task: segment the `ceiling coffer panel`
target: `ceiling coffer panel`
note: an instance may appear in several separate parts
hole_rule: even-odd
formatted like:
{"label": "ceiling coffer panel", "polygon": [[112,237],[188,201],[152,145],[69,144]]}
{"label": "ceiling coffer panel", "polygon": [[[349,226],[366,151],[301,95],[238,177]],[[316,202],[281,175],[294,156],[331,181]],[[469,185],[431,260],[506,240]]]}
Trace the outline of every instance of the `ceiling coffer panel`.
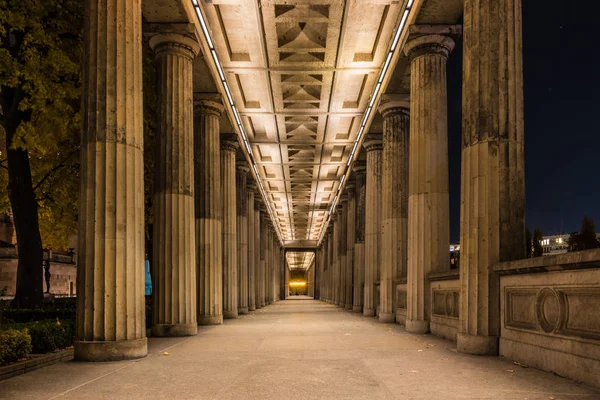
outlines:
{"label": "ceiling coffer panel", "polygon": [[[384,62],[394,29],[400,18],[402,2],[379,0],[268,0],[259,2],[247,0],[203,0],[202,4],[215,42],[215,46],[250,144],[253,159],[284,241],[295,243],[318,240],[329,217],[328,213],[343,176],[347,173],[347,164],[380,69]],[[293,264],[307,266],[308,260],[302,252]]]}

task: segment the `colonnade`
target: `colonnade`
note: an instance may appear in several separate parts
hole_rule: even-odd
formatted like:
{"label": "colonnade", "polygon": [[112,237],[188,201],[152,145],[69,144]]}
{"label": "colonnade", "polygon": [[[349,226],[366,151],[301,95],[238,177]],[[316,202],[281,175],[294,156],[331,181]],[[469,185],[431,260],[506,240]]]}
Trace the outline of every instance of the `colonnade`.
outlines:
{"label": "colonnade", "polygon": [[[497,277],[490,269],[495,263],[523,258],[524,247],[524,205],[523,110],[520,9],[509,0],[493,6],[490,0],[481,2],[465,1],[464,27],[437,25],[412,26],[404,51],[410,62],[410,92],[402,95],[383,95],[379,107],[383,122],[383,133],[368,133],[363,142],[367,165],[356,163],[345,189],[347,201],[342,197],[317,252],[320,299],[345,308],[352,303],[352,310],[367,317],[377,317],[379,321],[402,323],[408,332],[425,333],[430,329],[431,292],[427,275],[450,271],[447,99],[446,86],[446,62],[454,47],[456,39],[464,28],[463,125],[460,227],[461,260],[460,271],[460,300],[457,341],[458,351],[475,354],[498,354],[499,298]],[[399,302],[406,312],[398,313]]]}
{"label": "colonnade", "polygon": [[[262,200],[246,162],[241,160],[237,136],[221,133],[220,120],[224,108],[220,95],[212,93],[193,93],[192,72],[194,60],[200,49],[192,25],[169,25],[162,31],[149,33],[156,64],[158,106],[156,140],[154,155],[153,238],[152,276],[153,284],[151,331],[153,336],[179,336],[196,335],[198,325],[222,324],[224,318],[233,318],[279,300],[283,252],[266,210],[260,208]],[[144,259],[144,188],[142,96],[142,25],[140,1],[125,0],[118,3],[125,7],[112,18],[86,18],[85,27],[86,50],[83,112],[84,122],[81,155],[80,245],[75,356],[78,360],[103,361],[137,358],[147,355]],[[111,0],[88,0],[88,15],[100,15],[117,7]]]}

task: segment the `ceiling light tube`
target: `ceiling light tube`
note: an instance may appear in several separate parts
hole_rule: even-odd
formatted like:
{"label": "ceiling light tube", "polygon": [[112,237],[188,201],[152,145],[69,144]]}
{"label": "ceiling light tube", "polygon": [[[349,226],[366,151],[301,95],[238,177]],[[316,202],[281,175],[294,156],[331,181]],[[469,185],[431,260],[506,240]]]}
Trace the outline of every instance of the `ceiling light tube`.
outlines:
{"label": "ceiling light tube", "polygon": [[226,81],[223,81],[222,83],[224,88],[229,102],[232,107],[234,104],[231,93],[230,92],[228,85]]}
{"label": "ceiling light tube", "polygon": [[378,84],[381,84],[384,78],[388,68],[391,62],[391,59],[393,55],[393,50],[391,50],[388,54],[385,62],[381,72],[378,80]]}
{"label": "ceiling light tube", "polygon": [[218,73],[222,82],[226,81],[225,80],[225,77],[221,66],[217,55],[215,50],[213,49],[211,49],[211,54],[218,71]]}
{"label": "ceiling light tube", "polygon": [[409,8],[406,8],[403,15],[400,23],[397,30],[392,44],[391,51],[394,51],[397,45],[401,35],[409,13]]}
{"label": "ceiling light tube", "polygon": [[208,45],[210,49],[213,49],[213,45],[206,23],[202,14],[199,6],[195,4],[195,10],[199,20]]}

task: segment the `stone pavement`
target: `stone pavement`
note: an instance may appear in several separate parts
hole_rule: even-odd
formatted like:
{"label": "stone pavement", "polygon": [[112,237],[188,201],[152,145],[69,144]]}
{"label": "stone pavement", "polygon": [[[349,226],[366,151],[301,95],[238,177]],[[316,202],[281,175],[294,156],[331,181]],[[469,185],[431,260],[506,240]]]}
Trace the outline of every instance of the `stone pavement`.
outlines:
{"label": "stone pavement", "polygon": [[224,325],[200,327],[198,336],[185,338],[153,338],[149,340],[149,356],[141,360],[104,363],[69,362],[58,364],[0,382],[0,399],[305,399],[540,399],[572,399],[583,400],[600,399],[600,392],[549,373],[530,368],[523,368],[503,358],[473,356],[457,353],[454,343],[427,335],[407,334],[401,326],[380,323],[375,319],[348,312],[328,304],[306,298],[294,298],[279,302],[233,320],[226,320]]}

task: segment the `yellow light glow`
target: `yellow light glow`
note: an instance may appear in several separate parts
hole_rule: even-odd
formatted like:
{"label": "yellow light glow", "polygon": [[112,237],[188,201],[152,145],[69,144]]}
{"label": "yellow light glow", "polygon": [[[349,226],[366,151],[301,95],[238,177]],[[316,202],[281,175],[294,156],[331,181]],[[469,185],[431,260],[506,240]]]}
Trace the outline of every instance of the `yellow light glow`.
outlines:
{"label": "yellow light glow", "polygon": [[291,282],[290,281],[289,286],[294,287],[302,287],[306,286],[306,282],[301,281],[299,282]]}

